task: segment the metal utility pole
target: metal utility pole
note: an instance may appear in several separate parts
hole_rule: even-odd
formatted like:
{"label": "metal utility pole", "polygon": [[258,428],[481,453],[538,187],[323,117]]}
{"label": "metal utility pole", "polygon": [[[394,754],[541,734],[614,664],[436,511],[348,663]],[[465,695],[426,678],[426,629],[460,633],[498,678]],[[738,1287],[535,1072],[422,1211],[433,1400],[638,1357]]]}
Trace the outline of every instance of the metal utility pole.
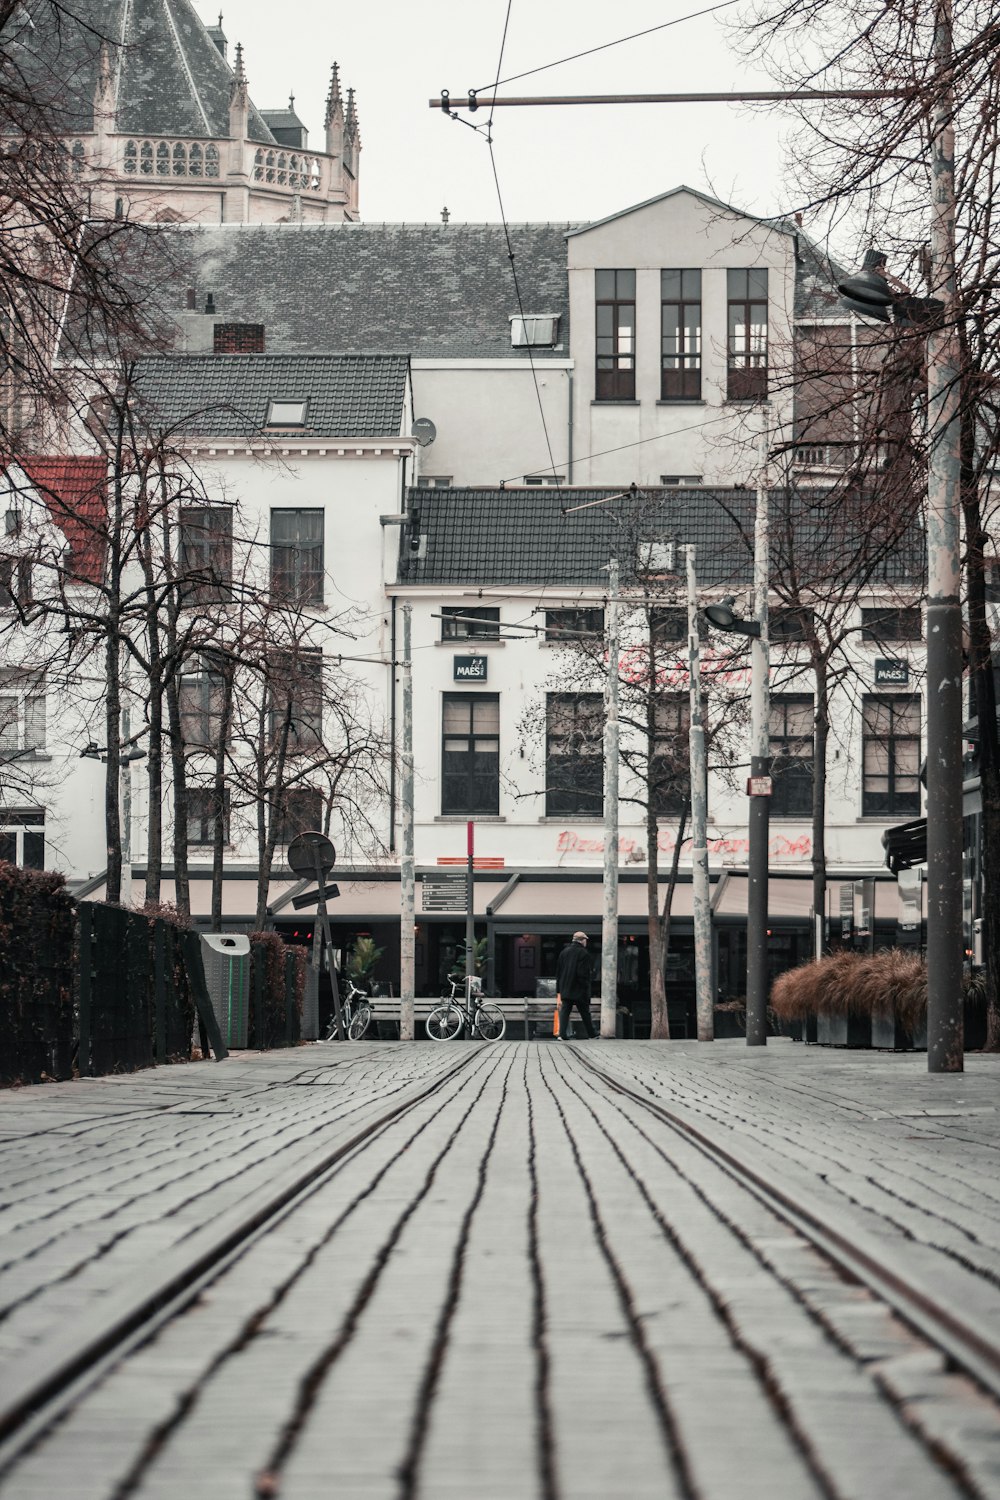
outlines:
{"label": "metal utility pole", "polygon": [[696,549],[692,544],[685,548],[686,560],[690,706],[689,711],[689,740],[695,978],[696,982],[697,1035],[700,1042],[714,1040],[714,1014],[712,984],[712,937],[709,870],[707,843],[707,760],[701,696],[699,627],[696,579]]}
{"label": "metal utility pole", "polygon": [[465,996],[467,1004],[471,999],[472,981],[475,975],[474,849],[474,822],[470,819],[467,823],[466,918],[465,959]]}
{"label": "metal utility pole", "polygon": [[944,302],[942,323],[928,335],[928,401],[929,435],[927,535],[928,551],[927,655],[928,969],[928,1072],[962,1072],[964,1061],[962,982],[962,624],[959,592],[961,559],[960,432],[961,360],[956,328],[955,238],[954,93],[950,70],[954,64],[952,0],[937,0],[934,37],[935,91],[931,123],[931,293]]}
{"label": "metal utility pole", "polygon": [[761,440],[761,464],[756,496],[754,539],[754,619],[760,630],[751,639],[751,754],[748,805],[749,841],[748,870],[746,1035],[748,1047],[767,1045],[767,942],[770,768],[768,601],[769,561],[767,465],[768,441],[766,427]]}
{"label": "metal utility pole", "polygon": [[413,716],[411,642],[411,605],[407,602],[402,605],[403,623],[403,739],[401,774],[402,847],[401,856],[400,1003],[400,1040],[414,1041],[415,939],[414,798]]}
{"label": "metal utility pole", "polygon": [[601,1038],[614,1039],[617,1027],[619,848],[619,563],[613,557],[608,564],[609,586],[607,631],[608,653],[605,690],[604,761],[604,843],[601,975]]}

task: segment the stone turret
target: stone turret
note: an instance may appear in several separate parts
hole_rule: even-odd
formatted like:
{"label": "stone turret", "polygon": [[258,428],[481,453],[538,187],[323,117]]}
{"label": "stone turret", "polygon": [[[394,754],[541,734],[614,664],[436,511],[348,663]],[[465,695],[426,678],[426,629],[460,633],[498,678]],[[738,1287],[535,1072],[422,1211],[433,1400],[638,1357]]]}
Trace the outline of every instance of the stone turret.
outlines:
{"label": "stone turret", "polygon": [[346,194],[348,217],[357,218],[359,203],[358,181],[361,144],[354,89],[349,87],[344,125],[343,146],[344,187]]}
{"label": "stone turret", "polygon": [[250,108],[248,84],[244,64],[242,43],[236,46],[234,70],[229,93],[229,132],[230,142],[225,187],[225,219],[230,222],[247,222],[249,218],[249,176],[247,168],[245,143],[249,134]]}
{"label": "stone turret", "polygon": [[330,84],[326,102],[324,122],[326,137],[325,149],[327,154],[338,159],[342,156],[345,124],[342,95],[341,94],[338,63],[333,62]]}

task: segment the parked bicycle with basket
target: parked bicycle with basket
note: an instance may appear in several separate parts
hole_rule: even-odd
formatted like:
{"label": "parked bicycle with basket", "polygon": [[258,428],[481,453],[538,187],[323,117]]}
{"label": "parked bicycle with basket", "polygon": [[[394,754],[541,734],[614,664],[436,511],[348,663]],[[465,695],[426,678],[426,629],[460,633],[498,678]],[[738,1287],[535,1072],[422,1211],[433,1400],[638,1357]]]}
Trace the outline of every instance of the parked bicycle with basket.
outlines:
{"label": "parked bicycle with basket", "polygon": [[465,1035],[471,1038],[478,1037],[486,1041],[495,1041],[504,1037],[506,1022],[502,1009],[497,1005],[484,999],[481,979],[472,975],[464,979],[450,980],[451,995],[431,1011],[425,1023],[426,1034],[433,1041],[450,1041]]}

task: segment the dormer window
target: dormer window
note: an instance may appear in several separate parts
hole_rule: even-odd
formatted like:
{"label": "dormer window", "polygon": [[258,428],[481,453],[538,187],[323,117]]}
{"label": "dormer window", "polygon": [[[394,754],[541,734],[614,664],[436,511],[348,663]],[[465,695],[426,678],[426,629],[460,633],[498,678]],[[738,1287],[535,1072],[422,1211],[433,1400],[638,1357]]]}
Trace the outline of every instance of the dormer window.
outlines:
{"label": "dormer window", "polygon": [[290,429],[305,428],[308,402],[305,400],[272,399],[269,403],[266,425],[270,428]]}
{"label": "dormer window", "polygon": [[526,347],[555,347],[558,337],[559,315],[539,315],[516,315],[511,317],[511,346],[515,348]]}

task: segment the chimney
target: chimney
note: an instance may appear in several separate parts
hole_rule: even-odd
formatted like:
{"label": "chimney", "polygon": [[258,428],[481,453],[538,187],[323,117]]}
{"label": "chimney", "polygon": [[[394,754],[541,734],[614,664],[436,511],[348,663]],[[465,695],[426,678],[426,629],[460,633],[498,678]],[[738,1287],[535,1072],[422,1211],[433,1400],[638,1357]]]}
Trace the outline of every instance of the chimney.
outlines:
{"label": "chimney", "polygon": [[226,322],[214,324],[214,340],[213,353],[218,354],[256,354],[265,352],[265,325],[253,323]]}

